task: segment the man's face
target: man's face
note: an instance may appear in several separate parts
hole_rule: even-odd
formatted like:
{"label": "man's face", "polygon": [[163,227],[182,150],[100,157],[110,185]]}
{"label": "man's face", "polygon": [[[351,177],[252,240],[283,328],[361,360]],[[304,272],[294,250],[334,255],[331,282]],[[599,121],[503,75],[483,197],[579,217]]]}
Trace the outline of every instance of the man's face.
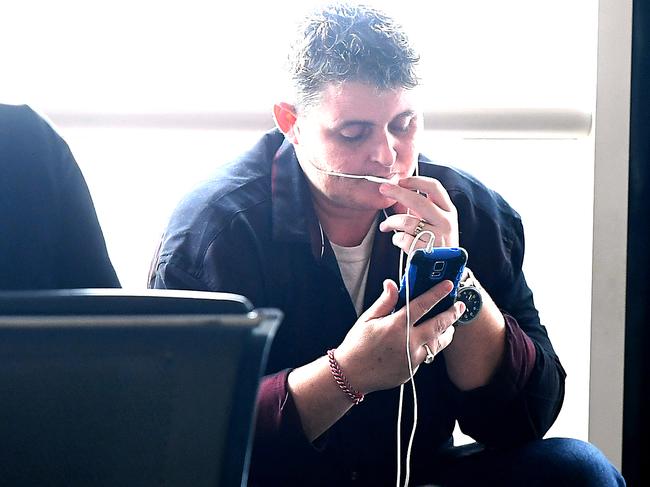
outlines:
{"label": "man's face", "polygon": [[418,155],[416,140],[422,125],[422,117],[416,102],[416,94],[411,90],[402,89],[380,90],[366,84],[355,82],[347,82],[342,85],[330,85],[323,91],[319,104],[298,115],[295,127],[295,149],[302,168],[320,200],[339,207],[363,210],[376,210],[390,206],[396,202],[380,194],[377,183],[359,179],[350,179],[324,174],[321,170],[360,175],[372,175],[396,181],[413,173]]}

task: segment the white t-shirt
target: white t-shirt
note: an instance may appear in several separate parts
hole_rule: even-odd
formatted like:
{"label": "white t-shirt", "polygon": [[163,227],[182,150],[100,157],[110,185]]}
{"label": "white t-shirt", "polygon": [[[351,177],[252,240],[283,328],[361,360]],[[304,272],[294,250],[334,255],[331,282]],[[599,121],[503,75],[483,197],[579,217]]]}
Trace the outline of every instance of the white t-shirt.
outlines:
{"label": "white t-shirt", "polygon": [[370,230],[360,245],[353,247],[343,247],[330,242],[332,248],[334,252],[346,287],[353,303],[358,317],[363,311],[363,305],[371,252],[376,231],[376,220],[372,225]]}

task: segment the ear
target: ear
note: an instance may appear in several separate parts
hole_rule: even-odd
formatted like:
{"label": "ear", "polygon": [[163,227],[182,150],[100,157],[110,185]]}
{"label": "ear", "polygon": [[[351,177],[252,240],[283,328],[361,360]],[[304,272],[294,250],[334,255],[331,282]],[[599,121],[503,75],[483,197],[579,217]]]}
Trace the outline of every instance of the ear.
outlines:
{"label": "ear", "polygon": [[287,102],[281,102],[274,105],[273,112],[276,125],[289,141],[294,144],[297,142],[296,131],[297,133],[296,123],[297,117],[295,107]]}

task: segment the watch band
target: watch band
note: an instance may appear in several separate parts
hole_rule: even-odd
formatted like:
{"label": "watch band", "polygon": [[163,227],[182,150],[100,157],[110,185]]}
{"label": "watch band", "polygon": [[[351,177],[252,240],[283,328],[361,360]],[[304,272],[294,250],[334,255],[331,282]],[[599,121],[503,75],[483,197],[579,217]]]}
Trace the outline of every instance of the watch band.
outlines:
{"label": "watch band", "polygon": [[474,287],[482,291],[480,284],[469,267],[465,267],[463,274],[459,283],[460,288],[469,287]]}

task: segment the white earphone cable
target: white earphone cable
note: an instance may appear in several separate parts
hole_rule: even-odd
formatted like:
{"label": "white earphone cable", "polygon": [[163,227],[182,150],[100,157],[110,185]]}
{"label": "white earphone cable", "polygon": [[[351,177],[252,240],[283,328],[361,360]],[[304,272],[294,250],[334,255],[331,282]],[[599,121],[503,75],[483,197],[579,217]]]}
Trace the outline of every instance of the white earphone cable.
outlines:
{"label": "white earphone cable", "polygon": [[[417,424],[418,409],[413,367],[410,346],[411,321],[410,316],[410,283],[407,277],[405,290],[406,296],[406,351],[409,370],[409,379],[412,385],[413,403],[413,423],[407,449],[405,464],[405,474],[404,487],[408,487],[410,476],[410,464],[412,448]],[[418,241],[425,234],[430,236],[426,249],[430,251],[433,246],[435,235],[430,231],[422,231],[414,237],[407,254],[406,269],[404,267],[404,252],[400,252],[399,267],[399,279],[401,283],[404,272],[408,273],[412,254]],[[397,464],[396,487],[400,487],[401,473],[401,421],[403,409],[404,389],[404,383],[400,387],[397,420]],[[353,179],[363,179],[380,184],[385,183],[395,184],[392,180],[371,175],[364,175],[350,174],[324,170],[318,167],[312,162],[313,166],[322,173],[334,176]],[[319,222],[321,237],[321,259],[324,253],[324,237],[322,227]],[[419,169],[416,163],[415,175],[419,177]],[[383,210],[385,217],[388,218],[387,212]],[[410,209],[406,213],[410,215]]]}
{"label": "white earphone cable", "polygon": [[[407,449],[405,464],[405,472],[404,487],[408,487],[410,479],[410,468],[412,447],[417,426],[418,408],[417,394],[415,385],[411,354],[410,349],[410,333],[411,329],[410,306],[410,284],[408,276],[405,281],[406,321],[406,351],[409,370],[409,378],[412,387],[413,401],[413,423]],[[403,266],[403,259],[404,253],[400,252],[399,271],[399,277],[401,283],[404,273],[408,274],[409,269],[413,252],[422,235],[429,235],[429,240],[426,247],[427,251],[432,251],[435,240],[435,236],[432,232],[427,230],[419,233],[415,236],[409,248],[407,255],[406,267]],[[401,420],[403,408],[404,383],[400,387],[397,423],[397,465],[396,486],[400,487],[401,473]],[[419,168],[416,163],[415,172],[415,176],[419,176]],[[410,209],[407,209],[407,214],[410,215]]]}

